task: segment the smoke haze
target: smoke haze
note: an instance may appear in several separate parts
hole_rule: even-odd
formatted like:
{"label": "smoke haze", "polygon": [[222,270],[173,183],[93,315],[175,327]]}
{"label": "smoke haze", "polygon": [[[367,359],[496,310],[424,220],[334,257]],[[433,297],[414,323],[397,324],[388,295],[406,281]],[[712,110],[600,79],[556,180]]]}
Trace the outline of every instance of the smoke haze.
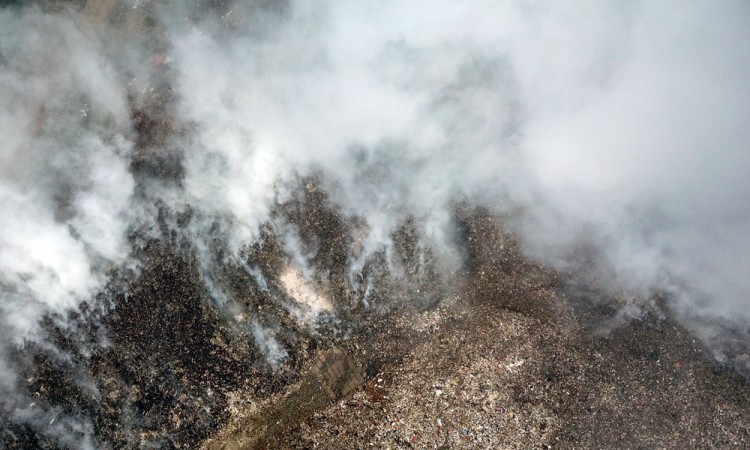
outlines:
{"label": "smoke haze", "polygon": [[602,264],[612,268],[618,282],[643,294],[656,289],[679,290],[678,309],[688,314],[747,320],[748,227],[750,190],[745,181],[749,164],[747,121],[749,97],[744,75],[750,62],[746,27],[747,7],[740,3],[678,5],[674,3],[581,3],[553,6],[539,3],[475,2],[458,5],[453,2],[391,2],[353,5],[293,4],[260,26],[253,15],[229,34],[179,30],[183,37],[172,41],[180,89],[179,115],[197,124],[197,144],[187,155],[186,192],[200,204],[237,219],[238,243],[247,242],[269,214],[279,179],[320,169],[330,178],[338,202],[347,212],[366,219],[368,251],[387,245],[393,228],[407,215],[418,216],[437,249],[449,248],[450,204],[463,196],[501,211],[519,206],[524,211],[519,230],[530,253],[563,269],[571,264],[567,257],[579,247],[593,244]]}
{"label": "smoke haze", "polygon": [[[0,241],[0,379],[7,390],[14,386],[14,368],[4,355],[9,348],[43,340],[38,323],[51,316],[65,326],[65,313],[95,299],[114,267],[134,266],[128,238],[139,227],[158,227],[158,208],[192,213],[188,226],[168,225],[188,238],[199,258],[204,283],[217,304],[232,305],[216,274],[225,259],[240,261],[242,252],[262,239],[264,225],[280,231],[289,260],[288,277],[314,306],[312,312],[292,304],[300,321],[316,322],[320,315],[336,315],[316,289],[315,248],[303,248],[293,228],[274,212],[294,195],[300,179],[319,177],[342,215],[361,225],[348,253],[352,281],[374,255],[383,253],[395,274],[400,270],[394,255],[392,234],[407,220],[416,220],[423,251],[435,256],[446,277],[462,264],[452,213],[458,203],[469,202],[508,215],[526,254],[561,271],[596,271],[602,284],[644,297],[666,292],[671,310],[709,341],[729,326],[746,336],[750,315],[750,150],[750,26],[750,6],[745,2],[659,2],[421,1],[233,3],[210,7],[184,2],[118,2],[118,23],[96,23],[72,9],[52,12],[39,7],[4,7],[0,12]],[[148,152],[180,160],[175,182],[133,171],[138,127],[132,108],[170,116],[173,131]],[[249,328],[273,367],[289,356],[274,334],[274,325],[251,319]],[[160,82],[169,83],[172,97],[154,101],[150,88]],[[268,290],[262,270],[247,266],[247,274]]]}

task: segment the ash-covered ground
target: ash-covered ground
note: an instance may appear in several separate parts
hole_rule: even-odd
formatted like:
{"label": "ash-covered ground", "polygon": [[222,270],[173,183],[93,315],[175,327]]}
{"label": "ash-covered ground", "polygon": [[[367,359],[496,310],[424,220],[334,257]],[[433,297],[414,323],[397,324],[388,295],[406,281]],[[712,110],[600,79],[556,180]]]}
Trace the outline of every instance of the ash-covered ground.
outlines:
{"label": "ash-covered ground", "polygon": [[[360,141],[345,155],[350,184],[324,163],[301,165],[264,184],[263,172],[245,166],[277,168],[262,157],[246,159],[203,147],[232,145],[234,104],[257,102],[272,112],[276,105],[257,91],[243,96],[216,94],[228,109],[208,112],[232,117],[214,128],[181,111],[190,106],[184,65],[173,62],[212,32],[219,44],[238,45],[231,37],[249,23],[251,31],[240,36],[261,48],[250,56],[296,74],[308,52],[304,42],[267,30],[289,19],[308,36],[319,32],[317,11],[299,21],[294,2],[174,2],[173,9],[151,2],[1,2],[4,23],[25,20],[70,37],[73,47],[101,37],[107,70],[87,60],[86,71],[114,76],[124,87],[122,137],[111,131],[118,118],[85,94],[67,96],[65,82],[105,82],[64,76],[32,106],[27,151],[44,139],[61,143],[57,115],[74,117],[70,141],[92,132],[108,145],[123,139],[128,150],[117,153],[132,184],[123,221],[125,257],[101,252],[84,213],[86,204],[75,202],[101,179],[87,174],[81,161],[43,163],[52,151],[29,163],[12,154],[13,169],[41,165],[43,174],[63,172],[49,203],[65,237],[81,243],[91,260],[92,297],[57,309],[21,288],[41,275],[3,266],[11,275],[0,277],[3,313],[22,301],[39,306],[38,330],[19,340],[10,334],[25,327],[4,321],[0,336],[0,393],[0,447],[11,449],[105,448],[177,449],[374,448],[452,449],[467,448],[750,448],[749,331],[719,315],[686,319],[680,291],[653,285],[631,290],[597,255],[597,244],[576,246],[569,272],[528,250],[533,234],[524,234],[526,205],[512,200],[502,208],[481,196],[451,194],[446,206],[414,204],[415,199],[428,201],[458,166],[430,166],[431,154],[399,159],[397,151],[370,149]],[[467,86],[489,84],[482,73],[510,71],[500,62],[483,60],[472,46],[470,63],[428,103],[458,147],[467,127],[471,145],[481,146],[472,121],[491,122],[471,115],[486,106]],[[42,81],[68,66],[65,60],[30,48],[43,37],[0,51],[1,89],[40,68]],[[512,98],[506,120],[490,138],[510,142],[520,138],[521,109]],[[223,193],[253,176],[272,192],[271,199],[239,193],[228,201],[199,183]],[[268,82],[259,67],[249,71],[267,89],[287,83],[303,94],[308,85],[281,77]],[[225,72],[244,74],[229,49],[231,65],[207,71],[206,90]],[[319,144],[321,137],[294,120],[286,131],[302,127],[304,138]],[[281,64],[268,55],[295,48]],[[403,59],[403,41],[387,45]],[[42,265],[56,284],[64,276]],[[192,30],[179,35],[183,21]]]}

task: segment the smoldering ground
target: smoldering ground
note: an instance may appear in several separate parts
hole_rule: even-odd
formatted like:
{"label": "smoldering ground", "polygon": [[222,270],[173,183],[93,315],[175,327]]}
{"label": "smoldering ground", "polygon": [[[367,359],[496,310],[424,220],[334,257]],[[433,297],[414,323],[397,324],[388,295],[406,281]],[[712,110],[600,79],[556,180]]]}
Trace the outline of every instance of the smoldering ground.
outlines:
{"label": "smoldering ground", "polygon": [[[64,445],[116,426],[91,419],[104,407],[91,400],[63,411],[67,422],[51,428],[56,402],[31,406],[36,390],[22,381],[38,367],[51,366],[77,379],[69,387],[92,399],[106,390],[77,372],[110,345],[140,346],[126,329],[128,308],[142,308],[169,323],[171,296],[149,298],[147,286],[168,286],[186,302],[176,307],[185,324],[204,330],[184,338],[221,354],[211,337],[219,332],[245,360],[223,355],[227,370],[179,354],[170,364],[182,367],[187,361],[216,378],[235,383],[265,360],[277,369],[301,359],[298,340],[347,333],[350,318],[412,298],[430,303],[466,260],[455,212],[464,204],[479,205],[506,217],[528,256],[606,289],[631,294],[625,316],[635,317],[655,306],[687,323],[723,359],[743,354],[735,342],[748,340],[750,191],[748,187],[750,94],[744,75],[750,64],[748,6],[743,3],[611,2],[476,2],[132,2],[8,5],[0,12],[1,178],[0,254],[3,322],[0,370],[7,399],[3,414]],[[135,429],[159,418],[122,398],[112,401],[126,426]],[[106,372],[117,366],[158,364],[135,351],[137,362],[111,354],[93,365]],[[179,385],[169,374],[130,374],[112,382],[127,385],[130,376],[147,386],[157,379]],[[141,328],[172,344],[178,337],[159,335],[159,323],[143,317]],[[261,374],[280,381],[294,370]],[[128,429],[109,436],[131,443]]]}

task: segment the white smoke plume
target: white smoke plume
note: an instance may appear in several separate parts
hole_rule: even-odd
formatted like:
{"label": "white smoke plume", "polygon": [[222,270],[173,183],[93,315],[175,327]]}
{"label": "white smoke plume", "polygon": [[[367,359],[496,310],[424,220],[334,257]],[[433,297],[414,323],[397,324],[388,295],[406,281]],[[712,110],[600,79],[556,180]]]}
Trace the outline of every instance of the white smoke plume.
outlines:
{"label": "white smoke plume", "polygon": [[747,321],[750,287],[746,279],[750,190],[745,180],[750,164],[747,125],[750,92],[743,78],[750,60],[745,23],[749,10],[742,2],[677,4],[672,2],[575,2],[567,3],[474,1],[470,2],[296,2],[278,16],[243,19],[241,6],[228,12],[238,24],[231,34],[176,27],[173,54],[181,91],[180,115],[198,124],[198,144],[187,153],[187,192],[214,210],[237,218],[239,242],[245,242],[267,217],[279,178],[320,168],[334,180],[336,198],[347,211],[367,219],[369,252],[388,243],[399,218],[412,214],[423,220],[429,237],[447,247],[450,203],[461,195],[499,210],[521,206],[523,213],[520,229],[528,252],[561,268],[570,266],[566,258],[584,241],[600,251],[602,265],[612,266],[617,282],[645,293],[654,289],[680,289],[679,311]]}
{"label": "white smoke plume", "polygon": [[[353,271],[375,252],[392,255],[392,234],[407,217],[418,219],[424,246],[437,254],[447,272],[456,268],[458,257],[452,237],[451,207],[464,199],[500,212],[516,211],[515,227],[528,254],[561,270],[577,269],[576,252],[588,248],[611,277],[608,282],[646,296],[659,290],[672,293],[672,309],[687,320],[724,320],[744,329],[750,319],[750,193],[750,91],[746,75],[750,69],[750,6],[745,2],[595,1],[555,2],[509,0],[419,1],[291,1],[269,6],[260,2],[224,2],[213,8],[190,2],[116,2],[120,22],[94,25],[71,10],[47,12],[32,8],[0,9],[0,319],[3,341],[15,345],[37,338],[38,322],[46,314],[60,314],[92,298],[106,281],[106,270],[127,260],[127,231],[151,219],[141,217],[155,197],[176,210],[188,207],[196,213],[189,234],[199,252],[209,247],[211,223],[221,222],[233,258],[259,239],[261,226],[273,222],[273,209],[288,196],[285,186],[302,176],[320,175],[342,215],[363,219],[360,248],[349,252]],[[183,126],[164,145],[181,150],[184,178],[178,186],[157,186],[135,200],[136,183],[129,169],[134,136],[127,94],[148,91],[147,65],[167,65],[175,99],[173,120]],[[163,45],[155,50],[144,43],[128,14],[140,14],[158,26]],[[285,359],[285,350],[255,321],[252,331],[276,366]],[[209,267],[204,266],[208,287],[220,292]],[[254,278],[266,280],[257,268],[247,268]],[[13,373],[0,357],[0,374]]]}
{"label": "white smoke plume", "polygon": [[128,253],[125,231],[132,218],[129,209],[134,182],[128,168],[131,149],[129,117],[125,93],[115,70],[104,55],[99,37],[68,15],[47,15],[35,10],[14,11],[2,9],[0,13],[0,210],[0,391],[3,398],[0,408],[13,412],[15,420],[32,424],[62,444],[71,447],[92,448],[92,427],[86,418],[65,416],[59,411],[36,405],[15,389],[17,376],[15,365],[9,361],[7,352],[14,347],[23,348],[28,342],[45,340],[39,321],[44,317],[52,318],[60,327],[67,328],[66,315],[84,302],[90,302],[107,281],[107,271],[125,261]]}
{"label": "white smoke plume", "polygon": [[125,230],[130,220],[128,208],[134,183],[128,169],[130,125],[124,91],[113,68],[101,54],[102,49],[95,33],[80,27],[70,18],[45,15],[32,10],[20,14],[2,10],[0,15],[0,133],[3,139],[0,148],[0,270],[2,335],[16,344],[35,337],[39,318],[45,313],[60,314],[93,296],[106,280],[105,273],[113,264],[121,263],[127,255]]}
{"label": "white smoke plume", "polygon": [[252,332],[255,339],[259,344],[262,352],[265,356],[269,364],[274,368],[278,368],[288,357],[288,353],[276,339],[274,336],[274,329],[262,326],[258,321],[252,321]]}

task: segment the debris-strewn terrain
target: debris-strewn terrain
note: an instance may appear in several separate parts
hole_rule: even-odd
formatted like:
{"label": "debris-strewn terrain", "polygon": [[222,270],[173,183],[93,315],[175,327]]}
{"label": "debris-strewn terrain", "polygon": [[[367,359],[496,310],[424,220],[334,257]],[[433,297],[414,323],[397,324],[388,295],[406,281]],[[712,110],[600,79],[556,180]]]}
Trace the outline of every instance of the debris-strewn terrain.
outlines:
{"label": "debris-strewn terrain", "polygon": [[[133,218],[126,228],[127,255],[117,264],[101,263],[106,281],[95,297],[72,308],[44,311],[38,337],[0,347],[0,360],[16,378],[0,383],[12,396],[0,399],[0,449],[102,448],[107,449],[297,449],[630,448],[635,449],[750,448],[750,384],[730,364],[724,365],[674,316],[669,293],[635,294],[611,285],[597,272],[561,273],[524,254],[512,206],[501,211],[457,195],[446,209],[445,251],[427,236],[424,216],[397,213],[375,250],[366,246],[374,225],[337,202],[343,186],[320,166],[272,183],[276,194],[253,237],[232,248],[238,217],[185,199],[185,146],[200,139],[192,122],[180,119],[167,29],[143,2],[39,2],[34,10],[72,13],[96,26],[107,24],[125,40],[141,40],[147,59],[132,64],[142,72],[122,74],[128,88],[127,172],[133,178]],[[216,13],[216,28],[228,33],[235,24],[230,1],[198,2],[186,10],[196,15]],[[355,168],[376,188],[389,180],[378,154]],[[736,361],[748,362],[746,332],[739,329],[737,343],[724,343]],[[282,14],[288,2],[260,2],[251,9]],[[41,130],[48,115],[40,104],[37,119]],[[215,154],[219,166],[231,164]]]}
{"label": "debris-strewn terrain", "polygon": [[[570,305],[582,300],[569,297],[564,277],[517,258],[512,243],[499,233],[496,222],[487,216],[473,218],[468,240],[485,244],[472,247],[474,270],[456,287],[456,292],[432,309],[403,315],[391,322],[389,329],[368,342],[342,342],[360,362],[377,355],[362,387],[334,404],[324,400],[313,414],[304,409],[297,421],[290,421],[269,435],[255,436],[257,448],[745,448],[749,443],[750,388],[738,375],[716,366],[695,339],[669,319],[653,314],[601,332],[609,318],[591,309],[575,316]],[[264,417],[268,410],[253,406],[236,408],[230,427],[236,430],[246,417]],[[241,437],[220,435],[207,448],[235,448]],[[286,407],[283,395],[265,403],[264,408]],[[291,393],[301,388],[291,385]]]}
{"label": "debris-strewn terrain", "polygon": [[[247,283],[244,289],[249,308],[267,323],[278,322],[275,335],[290,353],[277,369],[270,368],[256,344],[235,330],[244,319],[223,317],[209,305],[195,268],[165,242],[149,242],[144,248],[147,266],[91,335],[104,334],[110,342],[75,362],[57,360],[40,348],[29,371],[28,388],[32,397],[61,409],[59,415],[77,414],[95,418],[92,431],[101,446],[144,448],[443,448],[743,448],[749,444],[750,387],[735,372],[721,369],[688,333],[656,309],[639,318],[613,324],[621,305],[612,293],[586,291],[587,299],[566,277],[523,259],[512,237],[503,233],[500,219],[478,208],[465,208],[456,213],[465,230],[468,258],[463,271],[448,283],[432,280],[443,288],[413,288],[413,299],[396,290],[382,293],[382,307],[349,312],[348,323],[330,326],[338,331],[307,331],[295,323],[293,314],[270,303],[274,295]],[[7,448],[56,448],[54,437],[40,435],[22,425],[4,424],[3,441]],[[303,210],[312,209],[310,223],[319,223],[322,205],[312,199]],[[92,380],[97,390],[85,392],[71,376]],[[267,289],[283,290],[283,282],[269,277]],[[418,292],[441,293],[440,299],[427,301]],[[256,255],[257,261],[273,262],[273,255]]]}

